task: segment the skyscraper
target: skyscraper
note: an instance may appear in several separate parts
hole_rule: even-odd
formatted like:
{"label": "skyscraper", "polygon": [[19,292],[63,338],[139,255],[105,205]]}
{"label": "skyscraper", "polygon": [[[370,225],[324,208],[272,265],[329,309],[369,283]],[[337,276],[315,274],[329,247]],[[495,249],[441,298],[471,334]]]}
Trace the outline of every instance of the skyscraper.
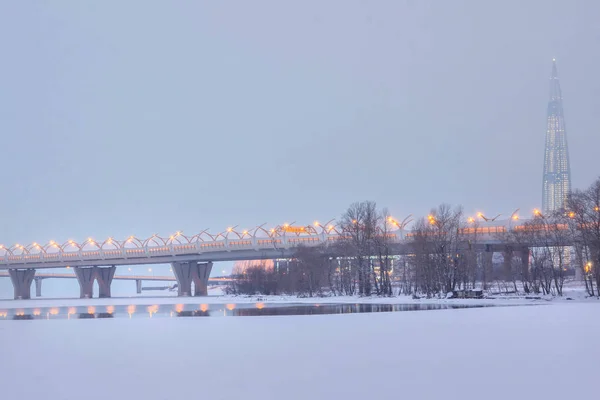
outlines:
{"label": "skyscraper", "polygon": [[571,189],[571,178],[570,165],[562,100],[562,96],[557,73],[556,60],[553,59],[552,73],[550,80],[550,99],[547,110],[547,126],[545,144],[544,169],[543,176],[543,191],[542,206],[544,214],[565,208],[567,196]]}

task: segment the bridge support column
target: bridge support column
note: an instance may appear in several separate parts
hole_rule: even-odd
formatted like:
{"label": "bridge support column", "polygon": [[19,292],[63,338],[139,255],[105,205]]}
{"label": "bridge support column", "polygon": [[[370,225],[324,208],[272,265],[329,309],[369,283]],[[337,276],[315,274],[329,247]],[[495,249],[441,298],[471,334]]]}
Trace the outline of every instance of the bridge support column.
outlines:
{"label": "bridge support column", "polygon": [[111,267],[94,267],[95,272],[95,276],[97,280],[99,288],[99,298],[111,298],[111,283],[113,279],[116,269],[115,265]]}
{"label": "bridge support column", "polygon": [[530,289],[528,284],[529,278],[529,272],[530,252],[530,248],[525,247],[515,252],[515,255],[519,257],[520,261],[520,266],[519,277],[522,283],[525,293],[529,293]]}
{"label": "bridge support column", "polygon": [[513,265],[512,267],[513,261],[513,253],[512,249],[506,249],[503,253],[503,259],[504,257],[503,266],[503,272],[505,281],[513,281],[513,271],[512,273]]}
{"label": "bridge support column", "polygon": [[95,277],[95,269],[92,267],[74,267],[75,274],[80,286],[80,298],[93,298],[93,285]]}
{"label": "bridge support column", "polygon": [[194,296],[207,296],[208,294],[207,290],[208,282],[209,277],[212,269],[213,264],[211,261],[206,263],[197,263],[193,269],[192,277],[194,282],[195,287]]}
{"label": "bridge support column", "polygon": [[482,270],[483,274],[482,279],[483,289],[487,291],[489,282],[492,280],[493,262],[493,251],[487,251],[482,254]]}
{"label": "bridge support column", "polygon": [[138,279],[136,279],[136,292],[137,294],[141,294],[142,292],[142,280]]}
{"label": "bridge support column", "polygon": [[191,284],[193,280],[193,271],[198,263],[195,262],[173,262],[172,265],[172,269],[175,275],[177,281],[178,289],[178,297],[187,297],[192,295],[191,290]]}
{"label": "bridge support column", "polygon": [[522,279],[527,280],[529,277],[529,269],[530,249],[526,247],[517,252],[517,253],[520,258],[521,263],[522,275]]}
{"label": "bridge support column", "polygon": [[42,284],[43,278],[37,277],[34,278],[36,290],[36,297],[41,297],[42,295]]}
{"label": "bridge support column", "polygon": [[35,275],[35,269],[9,269],[9,275],[11,279],[14,289],[14,299],[17,300],[26,299],[30,299],[31,295],[30,287]]}

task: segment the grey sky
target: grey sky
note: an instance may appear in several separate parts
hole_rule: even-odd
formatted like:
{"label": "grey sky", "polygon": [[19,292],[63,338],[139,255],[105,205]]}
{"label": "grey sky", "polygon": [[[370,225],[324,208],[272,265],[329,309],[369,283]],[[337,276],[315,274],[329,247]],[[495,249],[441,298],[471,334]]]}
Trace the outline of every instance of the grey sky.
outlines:
{"label": "grey sky", "polygon": [[273,225],[294,221],[305,223],[337,217],[352,202],[371,198],[400,218],[410,213],[421,215],[440,202],[463,204],[468,212],[506,213],[540,207],[546,105],[552,57],[556,57],[563,91],[574,187],[586,187],[599,173],[597,151],[600,146],[600,78],[600,2],[594,0],[412,1],[221,1],[171,2],[143,0],[118,2],[38,1],[0,3],[0,121],[2,182],[0,243],[115,237],[166,235],[178,230],[194,234],[208,227],[217,232],[233,224],[246,229],[265,222]]}

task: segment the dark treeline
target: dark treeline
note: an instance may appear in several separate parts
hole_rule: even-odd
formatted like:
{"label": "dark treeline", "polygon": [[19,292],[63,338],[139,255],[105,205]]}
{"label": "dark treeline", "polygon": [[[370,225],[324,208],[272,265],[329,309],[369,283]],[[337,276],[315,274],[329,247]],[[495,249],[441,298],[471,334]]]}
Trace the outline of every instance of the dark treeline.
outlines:
{"label": "dark treeline", "polygon": [[[306,247],[300,248],[292,259],[279,262],[271,266],[266,263],[249,267],[237,273],[227,289],[232,294],[290,294],[304,296],[338,295],[387,296],[398,294],[433,297],[445,297],[449,292],[472,289],[495,290],[540,294],[562,295],[565,279],[576,270],[582,276],[589,295],[599,296],[600,272],[600,178],[586,190],[572,192],[566,209],[549,215],[536,211],[533,218],[524,223],[514,220],[520,227],[507,232],[484,229],[495,225],[465,216],[462,208],[443,205],[431,210],[429,215],[416,221],[406,238],[410,248],[409,254],[401,256],[393,255],[390,233],[401,225],[390,217],[385,209],[379,210],[374,202],[369,201],[352,204],[342,216],[337,229],[341,239],[326,246]],[[475,245],[478,234],[501,235],[506,246],[500,266],[494,265],[493,253]]]}

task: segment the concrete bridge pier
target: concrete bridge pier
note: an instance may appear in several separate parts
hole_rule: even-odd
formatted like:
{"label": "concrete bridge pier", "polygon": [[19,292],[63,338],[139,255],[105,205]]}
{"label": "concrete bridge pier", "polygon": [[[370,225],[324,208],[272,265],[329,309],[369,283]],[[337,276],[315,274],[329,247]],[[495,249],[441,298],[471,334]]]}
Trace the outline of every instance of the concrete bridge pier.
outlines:
{"label": "concrete bridge pier", "polygon": [[9,275],[11,279],[13,285],[14,291],[14,299],[17,300],[26,299],[30,299],[31,295],[31,284],[34,278],[35,274],[35,269],[9,269]]}
{"label": "concrete bridge pier", "polygon": [[208,294],[207,290],[208,282],[209,277],[212,269],[213,264],[211,261],[206,263],[196,263],[196,265],[193,269],[192,277],[194,282],[195,289],[194,292],[194,296],[207,296]]}
{"label": "concrete bridge pier", "polygon": [[513,279],[513,258],[514,253],[512,249],[506,249],[503,253],[503,259],[504,257],[503,265],[503,269],[504,279],[507,281],[512,281]]}
{"label": "concrete bridge pier", "polygon": [[94,267],[96,280],[97,280],[99,288],[99,298],[111,298],[111,283],[113,279],[116,269],[115,265],[111,267]]}
{"label": "concrete bridge pier", "polygon": [[193,275],[197,265],[197,262],[173,262],[172,265],[172,269],[175,275],[177,281],[178,287],[178,297],[187,297],[192,295],[191,284],[193,280]]}
{"label": "concrete bridge pier", "polygon": [[483,273],[482,280],[482,285],[484,290],[488,289],[489,282],[492,280],[493,260],[493,255],[494,255],[493,251],[487,251],[482,253],[482,269]]}
{"label": "concrete bridge pier", "polygon": [[34,278],[36,290],[36,297],[41,297],[42,295],[42,284],[43,278],[37,277]]}
{"label": "concrete bridge pier", "polygon": [[80,286],[80,298],[93,298],[93,286],[94,280],[96,276],[94,267],[74,267],[75,274]]}
{"label": "concrete bridge pier", "polygon": [[530,250],[528,247],[524,247],[515,253],[519,256],[521,263],[522,275],[522,279],[526,280],[529,278],[530,258]]}

